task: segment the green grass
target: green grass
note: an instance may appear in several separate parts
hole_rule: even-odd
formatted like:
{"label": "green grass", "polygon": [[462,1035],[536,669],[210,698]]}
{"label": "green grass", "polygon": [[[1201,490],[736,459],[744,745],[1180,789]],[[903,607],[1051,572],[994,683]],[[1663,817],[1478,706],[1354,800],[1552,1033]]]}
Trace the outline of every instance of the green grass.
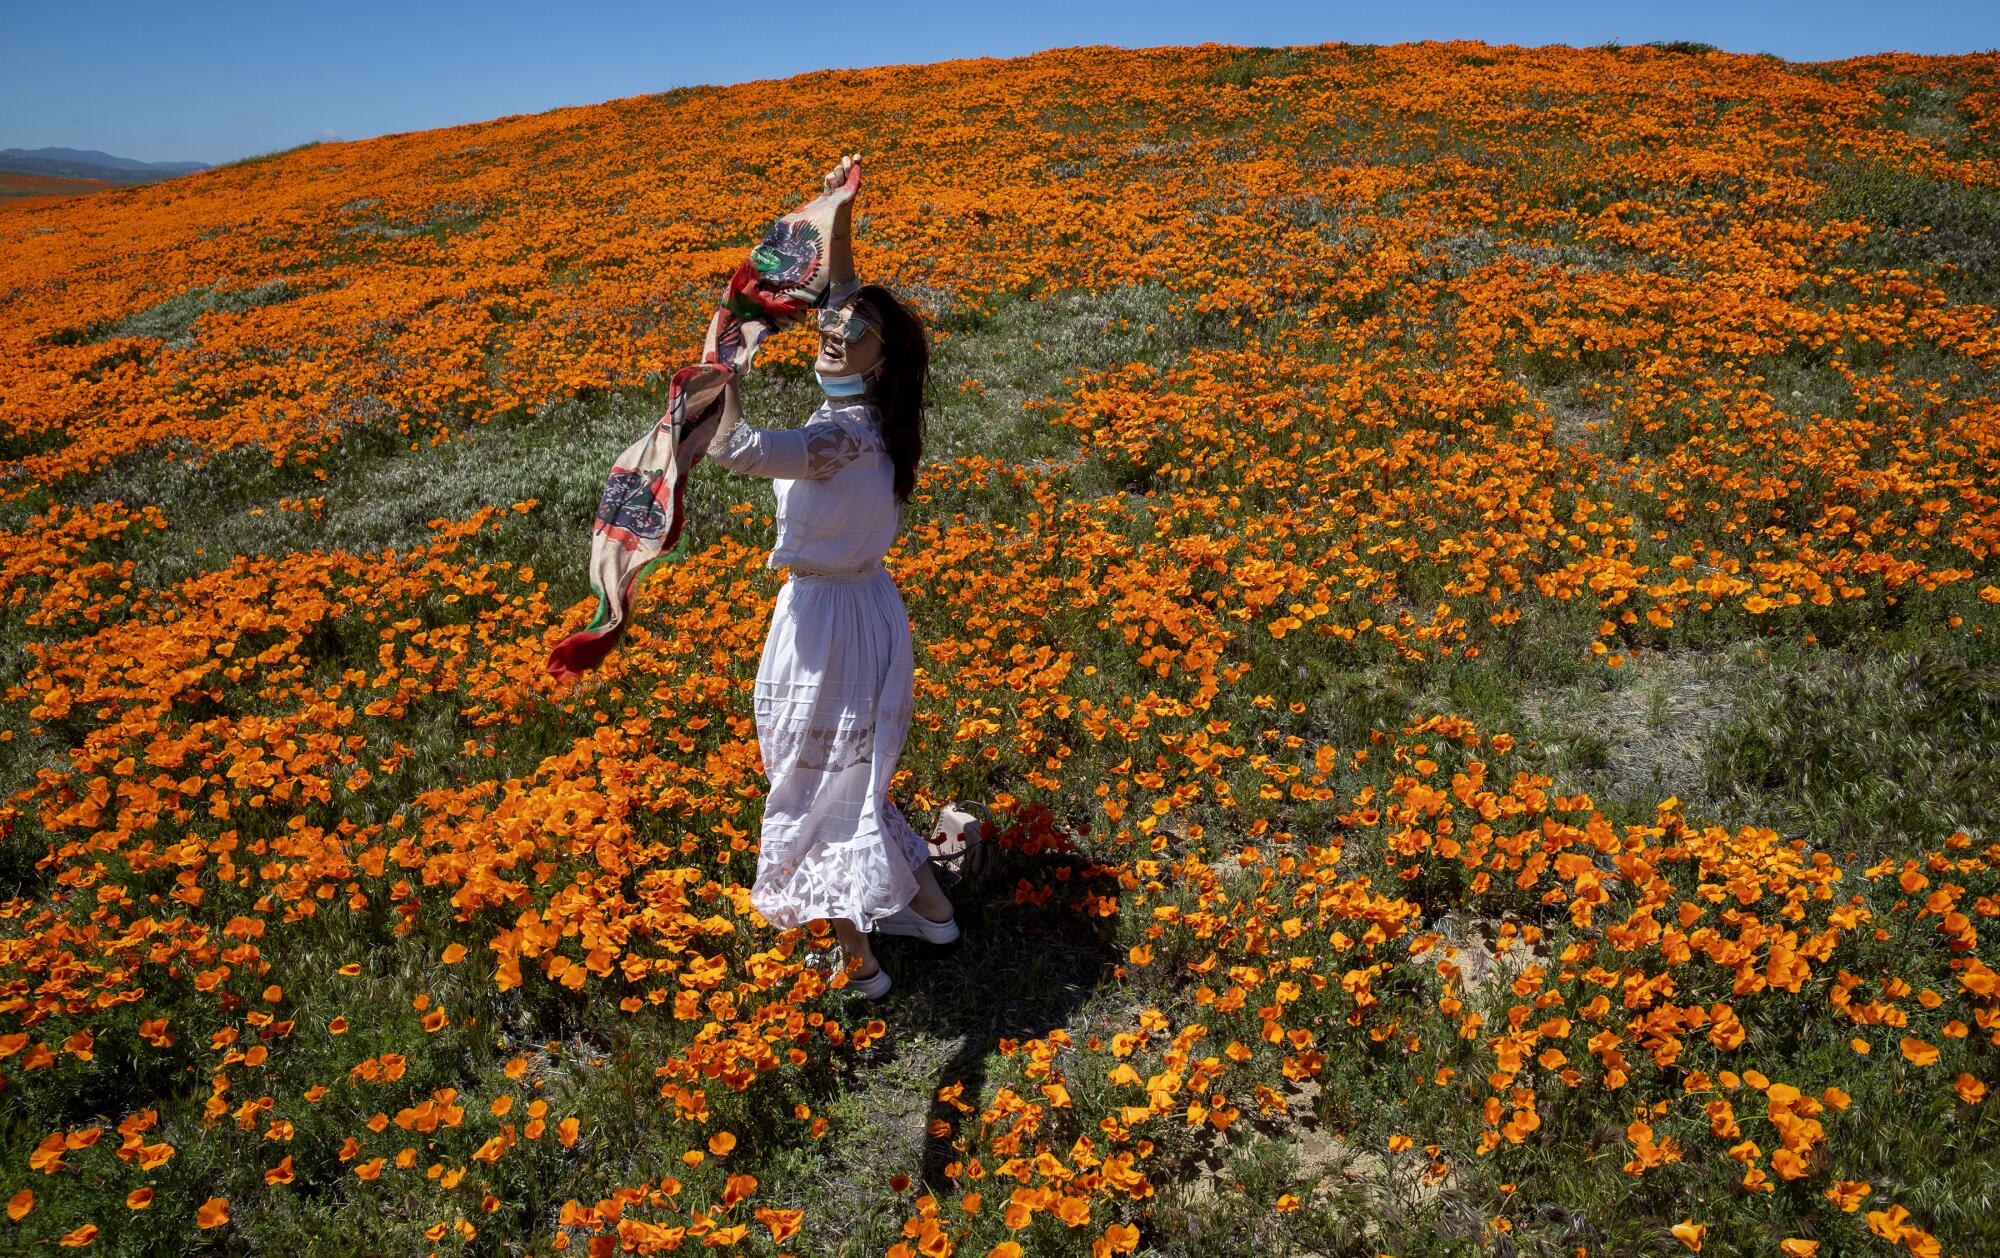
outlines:
{"label": "green grass", "polygon": [[[1530,600],[1508,631],[1482,633],[1479,657],[1411,664],[1362,644],[1298,634],[1279,645],[1244,625],[1250,669],[1210,713],[1263,751],[1290,738],[1354,749],[1431,711],[1457,712],[1522,739],[1522,761],[1624,821],[1647,821],[1670,792],[1701,820],[1771,825],[1849,863],[1916,851],[1957,828],[1992,840],[2000,794],[2000,662],[1990,637],[1940,631],[1934,611],[1815,626],[1817,642],[1722,624],[1607,670],[1585,651],[1602,612],[1589,601]],[[1080,857],[1010,854],[977,882],[951,886],[967,939],[951,951],[885,940],[881,957],[898,986],[883,1015],[893,1035],[854,1057],[782,1071],[714,1104],[757,1151],[762,1203],[808,1209],[806,1253],[877,1254],[899,1236],[901,1215],[881,1208],[894,1175],[942,1188],[951,1147],[928,1132],[939,1086],[960,1082],[975,1103],[1024,1078],[999,1039],[1112,1033],[1146,1005],[1206,1018],[1165,964],[1112,977],[1147,922],[1080,918],[1069,906],[1093,853],[1120,860],[1089,787],[1165,752],[1157,738],[1091,740],[1071,729],[1062,790],[1038,791],[979,763],[944,773],[941,746],[915,747],[905,763],[938,791],[973,796],[1004,789],[1097,828]],[[1620,1171],[1624,1106],[1600,1094],[1549,1101],[1549,1140],[1486,1167],[1468,1158],[1441,1188],[1418,1184],[1415,1161],[1384,1158],[1389,1134],[1426,1131],[1468,1147],[1478,1127],[1458,1092],[1404,1087],[1409,1069],[1484,1070],[1472,1047],[1445,1040],[1406,1065],[1365,1044],[1340,1043],[1316,1092],[1293,1115],[1166,1147],[1148,1239],[1159,1255],[1664,1253],[1682,1202],[1729,1186],[1685,1167],[1638,1187]],[[350,432],[322,480],[251,448],[198,461],[186,447],[155,449],[0,509],[0,527],[17,528],[51,498],[159,503],[172,525],[122,546],[135,588],[162,589],[249,557],[319,550],[406,551],[431,539],[430,520],[534,498],[538,511],[465,544],[452,561],[528,568],[559,610],[586,597],[587,532],[610,460],[664,408],[658,383],[527,407],[418,450],[387,427]],[[586,1141],[567,1153],[544,1143],[495,1171],[505,1210],[481,1218],[476,1252],[509,1253],[506,1238],[552,1230],[557,1192],[680,1175],[690,1132],[664,1111],[649,1069],[680,1041],[657,1009],[631,1017],[543,982],[502,993],[473,964],[439,965],[440,924],[398,937],[387,905],[299,924],[268,949],[300,1017],[298,1068],[331,1082],[363,1052],[415,1046],[404,1091],[459,1086],[473,1115],[495,1095],[498,1062],[528,1054],[555,1113],[584,1116]],[[1133,462],[1084,457],[1084,436],[1041,410],[1124,364],[1170,369],[1243,333],[1160,283],[1099,291],[1020,291],[977,312],[946,306],[933,367],[928,462],[981,459],[1034,468],[1067,500],[1119,500],[1123,544],[1156,547],[1173,490],[1154,462],[1171,433]],[[21,1148],[57,1124],[120,1111],[126,1091],[162,1094],[163,1133],[181,1147],[155,1216],[182,1218],[210,1192],[231,1195],[245,1246],[316,1253],[422,1252],[437,1200],[360,1187],[334,1160],[335,1135],[408,1098],[338,1088],[290,1148],[315,1173],[290,1197],[266,1193],[244,1145],[203,1139],[199,1109],[220,1015],[185,1025],[172,1052],[130,1053],[128,1026],[102,1035],[105,1070],[53,1070],[0,1115],[0,1137]],[[1966,1245],[1992,1240],[1994,1161],[1985,1112],[1910,1105],[1892,1067],[1869,1074],[1822,1031],[1772,1020],[1755,1025],[1760,1061],[1782,1060],[1802,1078],[1856,1075],[1855,1167]],[[1853,258],[1866,266],[1951,264],[1946,283],[1991,293],[1996,207],[1986,192],[1870,167],[1836,172],[1825,214],[1868,217],[1886,230]],[[414,794],[465,780],[464,737],[449,695],[416,702],[394,734],[413,749],[402,775],[350,805],[358,816],[393,814]],[[689,546],[769,542],[770,485],[707,465],[695,474]],[[1092,648],[1101,671],[1072,689],[1098,702],[1177,685],[1102,647],[1101,608],[1057,605],[1019,637]],[[202,313],[282,300],[293,290],[277,284],[245,293],[194,289],[71,342],[142,336],[189,343]],[[521,777],[591,732],[589,713],[550,711],[496,733],[501,753],[472,772]],[[912,519],[998,533],[1027,518],[1022,499],[976,486],[940,484]],[[1845,413],[1852,399],[1825,363],[1792,356],[1763,364],[1772,396],[1793,413]],[[808,371],[771,366],[751,377],[750,423],[795,424],[819,401]],[[980,604],[977,573],[910,595],[919,648],[954,634]],[[1583,386],[1623,361],[1538,357],[1515,364],[1568,420],[1587,411]],[[88,712],[11,743],[0,789],[17,791],[95,721]],[[1313,840],[1337,831],[1345,796],[1384,771],[1335,772],[1335,801],[1279,801],[1274,825]],[[1219,63],[1213,84],[1235,89],[1312,69],[1313,55],[1250,48]],[[330,675],[375,661],[374,627],[331,623],[315,641],[315,666]],[[26,644],[82,635],[87,626],[32,631],[13,610],[0,612],[1,684],[19,683]],[[1575,439],[1604,457],[1670,450],[1675,436],[1605,427]],[[1175,819],[1209,831],[1182,851],[1222,852],[1238,816],[1204,798]],[[1572,270],[1622,269],[1641,260],[1562,241],[1533,257]],[[0,850],[0,881],[38,891],[40,844],[18,838]],[[106,1250],[179,1253],[181,1238],[129,1228]],[[434,1038],[415,1028],[420,994],[448,1006],[461,1026]],[[69,1206],[79,1219],[123,1211],[121,1182]],[[316,1015],[363,1008],[378,1015],[337,1041]],[[485,1121],[421,1157],[459,1158],[495,1125]],[[1463,273],[1511,246],[1475,239],[1447,269]],[[830,1122],[817,1142],[789,1114],[801,1098]],[[635,817],[640,837],[669,842],[681,818]],[[1254,798],[1260,777],[1242,761],[1227,772],[1237,798]],[[1015,901],[1023,879],[1064,888],[1045,905]],[[1903,91],[1911,119],[1938,115],[1941,97]],[[1431,923],[1474,935],[1491,920],[1445,913]],[[1409,573],[1402,597],[1422,605],[1435,574]],[[1074,1242],[1043,1219],[1032,1236],[1052,1251]],[[1296,508],[1245,489],[1246,513]],[[18,701],[0,711],[6,729],[33,725]],[[304,495],[325,499],[317,516],[278,507]],[[1484,1229],[1503,1209],[1518,1229],[1509,1240]],[[0,1195],[35,1180],[17,1166],[0,1179]],[[1341,215],[1291,209],[1291,217],[1339,227]],[[1683,41],[1654,47],[1693,57],[1713,50]],[[468,613],[424,607],[427,625]]]}
{"label": "green grass", "polygon": [[312,140],[300,144],[251,155],[228,162],[219,164],[216,168],[238,167],[265,164],[284,157],[320,146],[326,141]]}
{"label": "green grass", "polygon": [[1219,86],[1247,87],[1262,80],[1283,78],[1309,72],[1318,58],[1316,52],[1293,48],[1252,47],[1235,52],[1208,72],[1208,81]]}
{"label": "green grass", "polygon": [[[1580,656],[1595,610],[1540,602],[1481,659],[1415,667],[1318,648],[1260,652],[1240,691],[1305,701],[1305,713],[1250,713],[1251,725],[1351,747],[1426,710],[1456,710],[1539,743],[1556,778],[1639,814],[1664,783],[1631,775],[1658,738],[1695,739],[1702,791],[1722,816],[1769,815],[1834,849],[1887,852],[1952,827],[1991,827],[2000,731],[1993,660],[1979,641],[1959,636],[1838,651],[1791,646],[1762,659],[1732,652],[1725,715],[1688,730],[1672,725],[1672,676],[1606,672]],[[1081,934],[1060,901],[1026,910],[1008,901],[1017,874],[1049,872],[1041,860],[956,890],[968,939],[949,954],[889,942],[882,955],[899,986],[888,1011],[897,1033],[846,1072],[769,1081],[813,1102],[832,1124],[829,1136],[773,1154],[758,1171],[776,1190],[765,1204],[798,1204],[822,1221],[812,1253],[874,1254],[893,1241],[901,1221],[865,1208],[893,1174],[938,1183],[948,1150],[924,1134],[936,1088],[953,1081],[984,1098],[1018,1069],[993,1049],[1001,1036],[1076,1035],[1137,999],[1177,1007],[1186,996],[1145,973],[1112,985],[1107,973],[1130,938]],[[356,438],[324,484],[244,458],[145,466],[130,487],[134,500],[162,502],[175,527],[134,544],[135,582],[157,588],[221,566],[229,557],[315,549],[405,549],[427,538],[426,521],[496,502],[538,499],[537,523],[479,542],[475,553],[533,568],[559,606],[583,595],[584,538],[605,464],[664,404],[657,387],[567,400],[414,453],[392,441]],[[426,992],[496,1033],[447,1041],[409,1067],[412,1086],[469,1088],[510,1054],[554,1038],[571,1045],[550,1062],[544,1093],[586,1117],[590,1143],[574,1160],[542,1152],[509,1168],[505,1196],[534,1201],[538,1182],[654,1180],[678,1167],[641,1064],[662,1055],[648,1022],[590,1010],[558,994],[497,993],[470,972],[441,971],[417,942],[389,949],[313,929],[285,946],[300,1006],[401,1010],[364,1033],[385,1048],[419,1042],[408,1002]],[[948,320],[935,365],[930,457],[1042,463],[1071,495],[1129,492],[1122,474],[1098,460],[1075,464],[1074,435],[1020,409],[1023,401],[1059,398],[1091,372],[1134,360],[1169,366],[1194,347],[1227,340],[1221,329],[1168,325],[1172,296],[1160,288],[1001,301],[991,315]],[[1479,1180],[1420,1194],[1371,1163],[1353,1179],[1302,1164],[1299,1132],[1246,1128],[1211,1151],[1183,1154],[1209,1191],[1159,1222],[1159,1254],[1464,1253],[1499,1202]],[[187,1209],[210,1190],[271,1205],[238,1211],[239,1227],[259,1244],[346,1253],[408,1246],[425,1220],[351,1187],[270,1199],[221,1148],[194,1138],[186,1107],[170,1111],[190,1150],[175,1179]],[[1627,1187],[1613,1160],[1549,1170],[1543,1199],[1525,1205],[1535,1235],[1567,1247],[1635,1237],[1610,1205]],[[1379,1150],[1383,1133],[1450,1115],[1395,1115],[1357,1102],[1376,1078],[1357,1060],[1324,1081],[1323,1123]],[[727,477],[712,465],[698,474],[689,526],[699,546],[730,532],[767,537],[722,508],[746,498],[755,523],[769,512],[769,485]],[[751,385],[752,422],[783,424],[811,409],[815,392],[803,371],[770,370]],[[417,721],[406,791],[452,782],[458,736]],[[38,1124],[119,1107],[98,1076],[69,1093],[39,1083]],[[1001,525],[1015,508],[997,495],[945,490],[927,504],[927,516]],[[351,1129],[368,1112],[361,1097],[327,1111],[291,1152],[327,1160],[331,1132]],[[571,726],[550,719],[509,743],[516,768],[560,746]],[[1922,1124],[1905,1136],[1882,1132],[1874,1158],[1889,1168],[1942,1130]],[[1090,783],[1129,746],[1083,746],[1066,774]],[[547,1228],[531,1210],[476,1220],[494,1234]],[[315,490],[327,499],[323,519],[275,510],[277,499]],[[1304,833],[1331,821],[1331,808],[1307,804],[1285,811],[1283,825]],[[1917,1193],[1939,1202],[1971,1185],[1977,1161]],[[151,1088],[199,1060],[180,1053],[146,1062]],[[1105,700],[1155,680],[1108,670],[1097,679]],[[920,641],[958,613],[915,599]],[[359,1040],[327,1045],[328,1071],[353,1058]],[[1302,1198],[1299,1211],[1274,1215],[1267,1204],[1286,1191]],[[328,976],[346,958],[368,965],[359,981]],[[779,1135],[746,1109],[735,1120],[744,1131]],[[1226,816],[1200,807],[1187,818],[1220,827]],[[202,1045],[206,1029],[187,1026],[184,1046]],[[156,1252],[129,1234],[121,1252]]]}
{"label": "green grass", "polygon": [[1967,831],[1977,840],[2000,836],[2000,765],[1991,752],[2000,742],[2000,657],[1986,636],[1942,635],[1917,627],[1860,650],[1812,650],[1781,644],[1735,684],[1728,715],[1709,740],[1706,756],[1707,787],[1723,807],[1753,805],[1770,814],[1786,833],[1800,833],[1819,848],[1865,864],[1907,850],[1911,836]]}
{"label": "green grass", "polygon": [[199,316],[209,311],[234,312],[283,302],[299,294],[282,279],[236,289],[197,286],[129,316],[90,327],[70,329],[49,335],[50,344],[81,344],[144,338],[161,340],[167,348],[185,349],[197,344],[194,332]]}
{"label": "green grass", "polygon": [[1993,304],[2000,293],[2000,260],[1991,243],[2000,236],[2000,190],[1902,170],[1881,162],[1840,161],[1815,164],[1810,173],[1826,182],[1827,192],[1816,207],[1826,221],[1860,219],[1872,226],[1868,237],[1848,249],[1847,264],[1868,271],[1900,269],[1934,279],[1957,301]]}

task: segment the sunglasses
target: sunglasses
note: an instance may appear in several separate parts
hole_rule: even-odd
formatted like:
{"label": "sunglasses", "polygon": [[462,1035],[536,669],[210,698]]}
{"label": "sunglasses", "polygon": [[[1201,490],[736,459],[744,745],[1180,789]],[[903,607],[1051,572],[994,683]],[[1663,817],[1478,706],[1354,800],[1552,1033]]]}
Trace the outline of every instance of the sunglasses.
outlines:
{"label": "sunglasses", "polygon": [[838,307],[829,307],[819,310],[816,321],[819,332],[838,335],[845,343],[855,343],[871,332],[880,335],[880,329],[874,323],[850,308]]}

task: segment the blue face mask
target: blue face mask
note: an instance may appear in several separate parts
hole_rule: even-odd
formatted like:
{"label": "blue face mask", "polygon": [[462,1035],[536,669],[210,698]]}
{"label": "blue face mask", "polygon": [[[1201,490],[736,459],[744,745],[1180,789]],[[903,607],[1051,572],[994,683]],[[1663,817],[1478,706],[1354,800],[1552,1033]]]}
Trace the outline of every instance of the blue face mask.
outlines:
{"label": "blue face mask", "polygon": [[815,370],[815,375],[824,393],[831,398],[849,398],[863,396],[869,391],[870,381],[864,372],[844,375],[829,375]]}

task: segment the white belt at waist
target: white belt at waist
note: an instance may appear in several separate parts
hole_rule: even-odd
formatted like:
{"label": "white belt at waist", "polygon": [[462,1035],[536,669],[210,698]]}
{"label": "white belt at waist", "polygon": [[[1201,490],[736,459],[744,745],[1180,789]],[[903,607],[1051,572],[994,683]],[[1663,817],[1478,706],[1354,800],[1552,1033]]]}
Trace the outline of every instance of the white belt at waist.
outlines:
{"label": "white belt at waist", "polygon": [[885,571],[882,562],[878,559],[863,564],[846,567],[832,567],[808,563],[794,562],[789,565],[791,579],[843,581],[857,581],[869,579],[879,572]]}

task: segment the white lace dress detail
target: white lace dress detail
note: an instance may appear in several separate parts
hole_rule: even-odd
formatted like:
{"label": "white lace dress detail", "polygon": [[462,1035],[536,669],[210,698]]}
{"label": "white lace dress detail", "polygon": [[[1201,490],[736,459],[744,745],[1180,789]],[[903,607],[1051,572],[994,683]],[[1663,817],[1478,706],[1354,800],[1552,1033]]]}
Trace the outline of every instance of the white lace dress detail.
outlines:
{"label": "white lace dress detail", "polygon": [[708,456],[730,469],[746,474],[788,479],[829,477],[870,449],[869,434],[859,430],[853,421],[844,416],[816,419],[799,429],[761,429],[739,423],[730,432],[724,449],[711,449]]}
{"label": "white lace dress detail", "polygon": [[915,664],[906,607],[881,560],[901,529],[901,511],[893,499],[893,466],[879,431],[879,411],[867,404],[821,407],[802,429],[776,430],[740,426],[709,457],[737,472],[773,477],[778,506],[776,542],[767,564],[792,568],[774,606],[755,685],[754,709],[761,755],[768,785],[752,904],[775,927],[797,927],[819,918],[847,918],[865,930],[909,903],[918,889],[914,873],[930,849],[886,794],[910,726]]}

